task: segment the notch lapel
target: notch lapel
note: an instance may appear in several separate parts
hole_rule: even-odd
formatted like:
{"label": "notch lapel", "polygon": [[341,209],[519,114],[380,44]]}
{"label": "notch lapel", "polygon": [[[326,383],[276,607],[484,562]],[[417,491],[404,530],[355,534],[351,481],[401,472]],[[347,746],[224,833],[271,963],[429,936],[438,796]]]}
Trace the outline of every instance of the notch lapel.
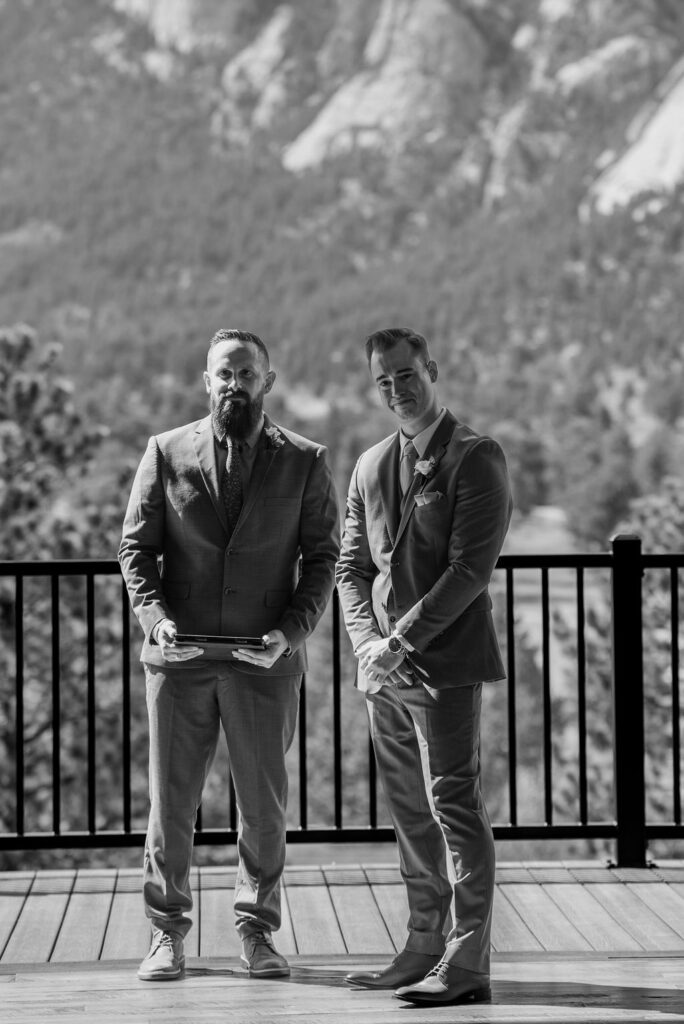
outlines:
{"label": "notch lapel", "polygon": [[221,501],[214,446],[214,436],[211,424],[211,417],[207,417],[199,423],[193,438],[194,446],[201,474],[215,511],[225,531],[228,532],[228,526],[225,511],[222,500]]}
{"label": "notch lapel", "polygon": [[380,457],[377,466],[377,471],[385,520],[391,543],[394,547],[400,515],[399,494],[399,458],[400,446],[398,433],[396,433],[388,447]]}
{"label": "notch lapel", "polygon": [[[440,424],[430,441],[421,461],[431,458],[438,464],[444,454],[453,434],[456,424],[455,418],[447,411]],[[415,496],[424,490],[428,482],[428,478],[417,472],[404,499],[401,517],[397,531],[395,545],[400,539],[415,509]]]}

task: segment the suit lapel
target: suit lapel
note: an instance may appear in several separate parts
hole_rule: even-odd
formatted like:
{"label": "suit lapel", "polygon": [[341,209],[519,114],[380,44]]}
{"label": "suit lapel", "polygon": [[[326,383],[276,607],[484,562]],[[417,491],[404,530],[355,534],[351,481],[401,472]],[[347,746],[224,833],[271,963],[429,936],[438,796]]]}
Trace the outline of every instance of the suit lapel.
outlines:
{"label": "suit lapel", "polygon": [[214,444],[214,437],[210,416],[200,422],[193,437],[193,441],[200,470],[212,503],[222,525],[227,532],[228,526],[224,507],[220,495]]}
{"label": "suit lapel", "polygon": [[[438,463],[444,454],[453,434],[456,424],[455,418],[447,411],[429,443],[422,460],[426,460],[431,457]],[[402,512],[396,535],[395,546],[400,539],[415,509],[415,496],[427,486],[428,479],[420,473],[416,473],[403,503]]]}
{"label": "suit lapel", "polygon": [[267,432],[273,432],[278,430],[267,415],[265,416],[263,430],[257,441],[257,452],[238,521],[235,527],[236,532],[251,513],[256,500],[261,490],[266,477],[275,459],[277,452],[284,442],[280,434],[280,440],[273,443]]}
{"label": "suit lapel", "polygon": [[264,443],[264,438],[260,437],[258,441],[258,448],[240,515],[235,527],[235,533],[239,530],[240,526],[250,515],[257,497],[262,487],[265,478],[275,458],[276,450]]}
{"label": "suit lapel", "polygon": [[399,463],[399,437],[398,432],[378,461],[377,470],[385,519],[391,543],[394,547],[400,515],[398,467]]}

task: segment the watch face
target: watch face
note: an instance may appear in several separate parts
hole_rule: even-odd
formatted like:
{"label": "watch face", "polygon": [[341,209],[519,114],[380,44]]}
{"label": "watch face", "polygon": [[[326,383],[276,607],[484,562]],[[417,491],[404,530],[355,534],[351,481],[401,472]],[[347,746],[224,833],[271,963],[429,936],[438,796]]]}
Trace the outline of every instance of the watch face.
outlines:
{"label": "watch face", "polygon": [[389,640],[388,645],[390,652],[395,653],[400,653],[403,649],[402,645],[398,639],[394,637],[390,637]]}

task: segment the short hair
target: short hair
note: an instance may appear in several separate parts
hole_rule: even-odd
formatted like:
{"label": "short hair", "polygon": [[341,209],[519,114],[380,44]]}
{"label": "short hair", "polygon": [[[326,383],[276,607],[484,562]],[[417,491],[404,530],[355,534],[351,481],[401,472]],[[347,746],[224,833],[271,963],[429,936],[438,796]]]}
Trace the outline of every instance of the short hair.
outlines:
{"label": "short hair", "polygon": [[268,350],[261,338],[255,334],[250,332],[237,329],[219,329],[210,340],[207,356],[208,357],[213,348],[222,342],[235,340],[252,344],[258,349],[265,363],[267,368],[270,368],[270,360]]}
{"label": "short hair", "polygon": [[423,335],[408,327],[380,329],[369,335],[365,342],[366,355],[369,366],[374,351],[384,352],[393,348],[402,341],[407,341],[412,348],[421,355],[426,364],[431,361],[427,341]]}

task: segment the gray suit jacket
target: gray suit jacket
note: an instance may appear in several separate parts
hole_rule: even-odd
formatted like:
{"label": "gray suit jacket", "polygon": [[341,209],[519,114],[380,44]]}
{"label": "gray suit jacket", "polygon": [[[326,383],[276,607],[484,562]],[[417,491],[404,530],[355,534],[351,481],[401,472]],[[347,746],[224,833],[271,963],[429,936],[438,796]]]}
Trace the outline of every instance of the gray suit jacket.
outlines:
{"label": "gray suit jacket", "polygon": [[125,517],[119,557],[131,602],[145,634],[142,661],[174,670],[202,663],[202,657],[174,665],[163,660],[159,647],[149,639],[154,625],[166,616],[174,621],[181,632],[227,635],[260,635],[272,629],[281,629],[294,649],[290,658],[281,657],[270,670],[235,661],[240,671],[261,674],[297,674],[307,667],[304,639],[312,632],[330,597],[339,545],[339,523],[336,497],[325,448],[266,420],[239,520],[230,541],[219,491],[211,419],[206,418],[151,438],[136,475]]}
{"label": "gray suit jacket", "polygon": [[357,463],[350,484],[342,549],[337,569],[337,584],[347,628],[356,650],[365,641],[398,630],[416,650],[411,659],[427,674],[427,682],[436,689],[501,678],[505,674],[493,625],[488,584],[506,534],[512,510],[511,490],[504,455],[497,442],[479,435],[447,413],[430,441],[424,462],[432,461],[425,476],[417,472],[401,510],[398,479],[399,435],[395,433],[364,453]]}

